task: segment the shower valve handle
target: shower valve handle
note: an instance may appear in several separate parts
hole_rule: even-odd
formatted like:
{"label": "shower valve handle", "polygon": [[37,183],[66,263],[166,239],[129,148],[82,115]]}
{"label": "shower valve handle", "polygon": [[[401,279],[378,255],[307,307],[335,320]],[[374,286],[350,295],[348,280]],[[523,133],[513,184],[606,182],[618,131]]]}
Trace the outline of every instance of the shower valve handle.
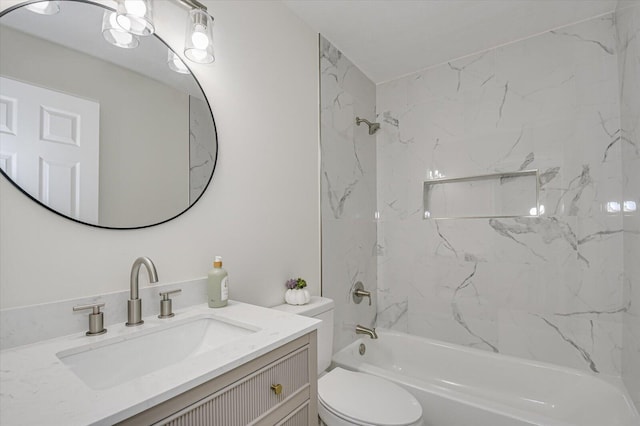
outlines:
{"label": "shower valve handle", "polygon": [[354,303],[358,304],[362,302],[362,298],[367,297],[368,299],[369,305],[370,307],[372,303],[371,300],[371,293],[368,291],[364,290],[364,285],[359,281],[355,284],[353,294],[353,299]]}

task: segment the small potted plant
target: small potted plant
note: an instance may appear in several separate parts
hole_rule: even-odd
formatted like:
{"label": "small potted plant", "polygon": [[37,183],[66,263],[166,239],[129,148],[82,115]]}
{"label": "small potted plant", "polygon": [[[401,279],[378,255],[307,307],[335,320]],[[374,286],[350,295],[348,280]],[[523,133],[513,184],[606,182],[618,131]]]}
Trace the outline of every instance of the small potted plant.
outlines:
{"label": "small potted plant", "polygon": [[290,279],[286,281],[287,290],[285,293],[285,299],[286,303],[293,305],[303,305],[309,302],[311,298],[309,291],[305,288],[307,284],[305,280],[301,278],[295,279]]}

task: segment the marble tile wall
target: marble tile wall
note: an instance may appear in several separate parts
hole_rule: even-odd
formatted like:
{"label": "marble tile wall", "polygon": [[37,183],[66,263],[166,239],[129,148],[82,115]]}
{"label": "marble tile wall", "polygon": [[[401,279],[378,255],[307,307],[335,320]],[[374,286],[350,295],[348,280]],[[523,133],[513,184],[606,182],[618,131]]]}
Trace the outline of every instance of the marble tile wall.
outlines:
{"label": "marble tile wall", "polygon": [[[621,142],[615,19],[613,13],[454,61],[377,86],[377,114],[382,127],[377,140],[378,260],[378,302],[377,325],[500,353],[545,361],[605,374],[621,374],[622,321],[630,306],[623,296],[623,240],[621,150],[631,145]],[[540,217],[433,220],[422,219],[422,186],[425,179],[436,177],[457,177],[532,169],[539,169]]]}
{"label": "marble tile wall", "polygon": [[[356,116],[374,121],[376,86],[336,48],[324,38],[320,36],[321,166],[322,264],[322,295],[334,299],[336,304],[334,326],[334,352],[355,340],[355,325],[374,326],[376,310],[376,225],[374,218],[376,207],[376,137],[369,135],[367,125],[355,126]],[[365,298],[359,305],[352,302],[351,295],[354,284],[359,281],[363,282],[365,289],[373,293],[372,307]]]}
{"label": "marble tile wall", "polygon": [[623,315],[622,377],[638,409],[640,409],[640,262],[640,187],[640,4],[637,3],[632,7],[628,4],[621,3],[616,13],[616,21],[618,40],[619,81],[620,85],[621,137],[623,181],[622,193],[623,207],[623,217],[624,305],[628,309]]}

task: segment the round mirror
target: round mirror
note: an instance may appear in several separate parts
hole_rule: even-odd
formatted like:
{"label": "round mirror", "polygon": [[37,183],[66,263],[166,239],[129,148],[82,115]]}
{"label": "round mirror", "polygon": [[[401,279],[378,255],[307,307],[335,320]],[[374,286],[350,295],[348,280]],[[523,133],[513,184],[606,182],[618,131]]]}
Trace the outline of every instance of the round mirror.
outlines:
{"label": "round mirror", "polygon": [[60,0],[56,2],[42,2],[9,9],[0,14],[0,169],[3,175],[32,199],[54,212],[81,223],[104,228],[130,229],[155,225],[176,217],[188,209],[201,197],[212,177],[217,157],[217,140],[215,124],[208,102],[198,82],[178,56],[157,36],[140,37],[121,30],[110,10],[88,2]]}

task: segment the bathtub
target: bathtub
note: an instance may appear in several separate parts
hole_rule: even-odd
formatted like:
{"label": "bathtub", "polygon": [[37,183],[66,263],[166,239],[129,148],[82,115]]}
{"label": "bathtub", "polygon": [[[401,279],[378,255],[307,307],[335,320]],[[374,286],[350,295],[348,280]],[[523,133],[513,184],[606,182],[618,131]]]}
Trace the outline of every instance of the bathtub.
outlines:
{"label": "bathtub", "polygon": [[[424,426],[528,426],[532,425],[557,426],[640,426],[640,418],[624,389],[583,371],[502,355],[383,329],[377,329],[378,339],[362,338],[333,355],[333,365],[352,370],[373,374],[395,382],[413,394],[423,406]],[[360,343],[365,345],[364,356],[359,353]]]}

